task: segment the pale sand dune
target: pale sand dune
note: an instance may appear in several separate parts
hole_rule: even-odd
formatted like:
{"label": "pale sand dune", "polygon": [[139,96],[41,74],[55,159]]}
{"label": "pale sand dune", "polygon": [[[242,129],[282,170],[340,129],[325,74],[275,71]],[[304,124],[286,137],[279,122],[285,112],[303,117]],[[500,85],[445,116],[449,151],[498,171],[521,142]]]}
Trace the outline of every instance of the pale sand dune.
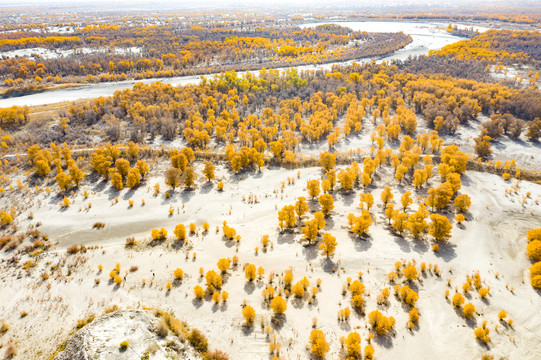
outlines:
{"label": "pale sand dune", "polygon": [[[333,259],[327,260],[316,247],[305,247],[300,244],[301,234],[278,233],[277,209],[295,202],[296,196],[306,196],[305,180],[322,176],[320,168],[301,169],[301,178],[297,180],[297,170],[268,170],[231,177],[225,168],[217,168],[217,175],[225,178],[225,192],[217,192],[215,185],[200,184],[194,191],[176,190],[170,199],[164,199],[163,192],[156,198],[148,188],[157,182],[165,189],[162,176],[149,178],[145,185],[134,191],[121,190],[118,203],[113,204],[115,192],[101,191],[84,200],[80,194],[65,212],[48,197],[33,206],[34,221],[42,221],[41,230],[59,241],[57,248],[48,252],[29,276],[3,262],[0,277],[2,281],[0,316],[12,325],[11,335],[19,345],[20,358],[39,358],[41,354],[48,354],[65,339],[77,320],[91,313],[101,314],[104,308],[113,304],[125,307],[155,306],[169,311],[205,333],[213,347],[227,351],[232,359],[268,359],[268,340],[260,324],[259,316],[264,314],[267,327],[272,314],[262,300],[263,283],[247,283],[241,266],[225,275],[223,289],[229,293],[227,304],[217,306],[208,300],[200,303],[193,300],[193,286],[205,283],[199,275],[199,268],[217,270],[216,263],[219,258],[239,255],[241,264],[252,263],[265,268],[267,274],[293,267],[295,282],[307,275],[312,285],[321,277],[322,285],[316,302],[311,306],[304,300],[289,299],[285,320],[275,331],[286,359],[309,359],[306,349],[313,316],[318,318],[318,328],[323,329],[331,349],[326,358],[339,358],[339,337],[358,330],[365,344],[367,317],[354,312],[347,324],[337,322],[337,310],[350,305],[350,296],[342,297],[341,292],[348,276],[355,279],[359,271],[364,272],[363,281],[370,295],[366,297],[366,313],[378,308],[396,318],[396,336],[374,340],[377,359],[391,359],[410,354],[422,359],[474,359],[489,350],[474,340],[473,329],[487,319],[491,330],[490,353],[512,359],[538,359],[541,353],[541,318],[532,315],[541,311],[541,295],[530,287],[525,232],[541,223],[541,185],[521,181],[517,195],[505,195],[504,190],[513,186],[496,175],[468,171],[463,178],[462,192],[471,195],[472,206],[463,227],[454,226],[451,244],[437,254],[430,250],[431,242],[399,238],[388,231],[379,199],[382,187],[392,181],[385,177],[375,182],[378,188],[370,187],[376,201],[372,212],[376,220],[370,229],[370,240],[359,240],[349,235],[346,215],[350,212],[358,213],[359,189],[350,194],[334,193],[335,207],[325,229],[337,237],[338,247]],[[389,287],[386,274],[394,269],[394,262],[403,259],[438,264],[442,271],[441,279],[429,272],[411,286],[419,291],[420,324],[412,333],[404,328],[408,317],[407,309],[392,295],[389,307],[377,307],[376,296],[385,287]],[[467,275],[477,270],[491,290],[491,296],[483,302],[475,291],[466,301],[474,303],[478,313],[475,323],[468,323],[444,297],[445,290],[463,286]],[[189,244],[175,251],[172,232],[176,223],[198,224],[200,234],[189,236]],[[233,242],[226,241],[215,230],[225,219],[242,237],[237,253]],[[256,309],[257,319],[253,330],[247,332],[242,325],[241,305],[244,299]],[[56,275],[43,282],[38,278],[46,262],[56,263],[67,257],[66,265],[62,267],[62,278]],[[108,283],[108,274],[118,261],[122,277],[130,266],[137,265],[140,269],[126,275],[126,281],[119,288]],[[103,250],[90,250],[84,255],[66,256],[65,248],[73,243],[103,246]],[[148,246],[151,228],[166,227],[170,239],[164,244]],[[168,293],[165,289],[166,281],[173,281],[173,270],[178,267],[184,270],[185,278]],[[513,328],[500,324],[497,332],[493,330],[498,321],[497,314],[503,308],[514,321]],[[263,253],[260,240],[262,234],[268,234],[275,247]],[[125,249],[124,244],[127,236],[134,236],[140,244],[134,249]],[[242,195],[256,194],[260,203],[248,204],[242,201]],[[87,261],[71,268],[73,273],[67,278],[68,264],[74,264],[79,257]],[[92,224],[98,221],[106,223],[104,230],[91,230]],[[206,220],[210,225],[210,232],[204,235],[199,227]],[[520,202],[528,191],[532,194],[523,207]],[[295,185],[287,185],[287,177],[296,177]],[[89,202],[93,204],[89,211],[78,211]],[[330,272],[333,266],[341,268],[342,275]],[[394,186],[395,201],[399,200],[399,187]],[[19,320],[19,313],[24,310],[30,315]],[[135,206],[128,209],[128,199],[135,199]],[[170,205],[176,209],[173,216],[167,215]],[[514,294],[506,288],[506,283],[514,287]],[[447,287],[447,278],[452,278],[452,288]],[[96,271],[99,264],[104,266],[103,272]],[[286,182],[283,193],[280,189],[282,181]],[[261,248],[258,255],[253,250],[257,246]],[[99,285],[94,284],[95,277],[101,280]],[[190,258],[197,251],[197,260]],[[148,285],[141,286],[144,277]],[[45,326],[49,331],[38,331]]]}

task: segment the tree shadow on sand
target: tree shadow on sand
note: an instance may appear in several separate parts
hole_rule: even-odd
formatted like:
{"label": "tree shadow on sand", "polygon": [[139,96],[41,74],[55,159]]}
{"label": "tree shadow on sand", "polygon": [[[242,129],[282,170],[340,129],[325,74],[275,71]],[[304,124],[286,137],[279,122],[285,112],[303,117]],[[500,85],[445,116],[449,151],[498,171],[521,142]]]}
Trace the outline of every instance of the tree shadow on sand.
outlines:
{"label": "tree shadow on sand", "polygon": [[385,335],[377,335],[377,333],[374,337],[374,341],[380,346],[389,349],[393,347],[392,337],[394,336],[393,334],[389,333]]}
{"label": "tree shadow on sand", "polygon": [[275,314],[272,318],[271,323],[275,329],[279,330],[282,329],[286,321],[286,315],[284,314]]}
{"label": "tree shadow on sand", "polygon": [[401,251],[405,253],[407,253],[411,252],[411,249],[410,244],[404,237],[397,235],[395,235],[394,238],[394,242],[399,246]]}
{"label": "tree shadow on sand", "polygon": [[347,192],[341,192],[340,194],[341,196],[341,200],[344,205],[349,206],[353,204],[355,200],[356,196],[354,195],[356,195],[354,191],[349,191]]}
{"label": "tree shadow on sand", "polygon": [[435,253],[436,257],[440,258],[446,262],[448,262],[456,258],[457,256],[455,251],[453,245],[448,242],[443,242],[441,241],[437,243],[439,247],[439,251]]}
{"label": "tree shadow on sand", "polygon": [[360,251],[366,251],[372,247],[372,235],[368,234],[361,236],[360,237],[352,233],[348,233],[348,235],[353,242],[354,244],[355,250]]}
{"label": "tree shadow on sand", "polygon": [[321,260],[321,262],[323,271],[327,273],[334,273],[336,269],[337,266],[336,265],[331,258],[327,257],[326,257]]}
{"label": "tree shadow on sand", "polygon": [[318,249],[317,244],[309,244],[307,245],[303,245],[303,248],[302,252],[306,259],[306,261],[310,261],[316,259],[318,255]]}
{"label": "tree shadow on sand", "polygon": [[210,192],[213,188],[213,183],[210,181],[206,181],[199,187],[200,189],[200,194],[206,194]]}
{"label": "tree shadow on sand", "polygon": [[192,301],[193,306],[197,309],[201,308],[201,307],[203,304],[203,300],[201,300],[196,298],[195,297]]}
{"label": "tree shadow on sand", "polygon": [[255,291],[256,287],[256,286],[253,281],[247,281],[244,286],[244,289],[247,294],[251,294]]}
{"label": "tree shadow on sand", "polygon": [[280,244],[293,244],[295,241],[295,233],[291,231],[286,230],[284,231],[279,233],[277,239],[277,243]]}
{"label": "tree shadow on sand", "polygon": [[254,332],[254,325],[248,326],[245,324],[243,324],[242,327],[242,332],[244,336],[249,336],[253,334]]}

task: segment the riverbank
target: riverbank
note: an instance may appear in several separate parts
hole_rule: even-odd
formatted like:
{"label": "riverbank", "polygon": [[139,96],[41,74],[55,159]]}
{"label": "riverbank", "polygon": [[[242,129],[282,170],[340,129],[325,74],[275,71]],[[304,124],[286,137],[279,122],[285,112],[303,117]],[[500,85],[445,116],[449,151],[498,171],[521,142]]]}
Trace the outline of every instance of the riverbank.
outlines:
{"label": "riverbank", "polygon": [[[403,22],[348,22],[347,26],[355,30],[361,30],[369,32],[397,32],[402,31],[412,37],[413,41],[401,49],[389,55],[370,58],[351,59],[346,61],[334,62],[323,64],[300,65],[294,67],[300,70],[312,70],[329,69],[336,65],[346,65],[356,62],[366,62],[374,60],[380,62],[392,60],[404,60],[411,56],[426,55],[431,50],[437,49],[462,39],[457,36],[450,35],[441,28],[441,24],[431,23],[424,24]],[[130,88],[137,82],[150,83],[158,81],[176,86],[182,86],[199,83],[201,75],[184,76],[135,80],[129,80],[114,82],[89,84],[70,88],[49,90],[34,94],[26,95],[14,98],[0,99],[0,108],[15,106],[29,106],[96,98],[102,96],[112,96],[115,91]],[[323,23],[302,24],[301,27],[316,26]],[[290,67],[273,67],[279,70],[286,69]],[[212,77],[217,73],[205,74],[206,77]],[[254,69],[258,69],[262,66],[258,64]],[[244,72],[258,72],[256,70]]]}

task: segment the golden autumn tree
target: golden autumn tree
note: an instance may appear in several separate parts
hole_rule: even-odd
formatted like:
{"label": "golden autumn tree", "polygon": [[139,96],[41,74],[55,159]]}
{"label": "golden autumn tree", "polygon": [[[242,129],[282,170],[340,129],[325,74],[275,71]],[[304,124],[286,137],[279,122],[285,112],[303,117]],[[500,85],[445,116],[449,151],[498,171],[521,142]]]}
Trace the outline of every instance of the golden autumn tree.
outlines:
{"label": "golden autumn tree", "polygon": [[302,227],[302,232],[304,236],[304,239],[311,243],[315,240],[319,232],[319,228],[318,221],[317,219],[311,219],[313,220],[306,221],[305,226]]}
{"label": "golden autumn tree", "polygon": [[298,196],[297,201],[295,204],[295,211],[297,215],[299,220],[300,220],[303,215],[308,212],[309,208],[305,197],[299,197]]}
{"label": "golden autumn tree", "polygon": [[408,266],[406,266],[402,271],[402,272],[407,280],[410,281],[416,280],[418,277],[418,273],[416,267],[412,265]]}
{"label": "golden autumn tree", "polygon": [[295,226],[297,220],[295,216],[296,207],[293,205],[286,205],[278,212],[278,216],[279,224],[280,228],[291,228]]}
{"label": "golden autumn tree", "polygon": [[195,172],[192,166],[187,166],[182,176],[183,180],[183,183],[186,188],[190,188],[194,185],[195,181]]}
{"label": "golden autumn tree", "polygon": [[324,358],[329,350],[329,346],[325,339],[324,333],[321,330],[313,329],[310,335],[310,349],[313,355],[319,358]]}
{"label": "golden autumn tree", "polygon": [[213,180],[215,177],[215,166],[209,161],[205,161],[204,164],[203,174],[205,178],[209,181]]}
{"label": "golden autumn tree", "polygon": [[174,230],[174,234],[178,241],[184,241],[186,238],[186,232],[185,225],[183,224],[179,224],[175,226]]}
{"label": "golden autumn tree", "polygon": [[343,169],[338,172],[337,177],[338,180],[343,190],[347,191],[353,188],[354,181],[355,181],[353,173],[348,169]]}
{"label": "golden autumn tree", "polygon": [[344,341],[345,348],[347,357],[349,358],[356,359],[360,359],[361,355],[361,339],[360,335],[356,332],[350,332]]}
{"label": "golden autumn tree", "polygon": [[128,160],[122,158],[118,158],[115,163],[115,167],[117,171],[122,177],[122,179],[125,179],[127,175],[130,168],[130,164]]}
{"label": "golden autumn tree", "polygon": [[72,181],[70,175],[67,174],[63,172],[59,172],[56,176],[56,180],[61,190],[63,191],[68,190]]}
{"label": "golden autumn tree", "polygon": [[181,172],[178,168],[172,167],[166,171],[165,176],[165,182],[166,184],[174,189],[180,184],[181,180]]}
{"label": "golden autumn tree", "polygon": [[331,194],[323,194],[321,195],[320,195],[318,200],[321,206],[321,211],[324,215],[328,215],[332,210],[334,207],[334,200]]}
{"label": "golden autumn tree", "polygon": [[393,197],[393,195],[391,191],[391,188],[387,186],[387,188],[386,186],[381,194],[381,200],[384,206],[388,205],[386,204],[392,201]]}
{"label": "golden autumn tree", "polygon": [[395,323],[395,319],[391,316],[392,317],[387,317],[382,314],[379,310],[375,310],[368,314],[369,323],[374,331],[379,335],[384,335],[390,331],[393,327]]}
{"label": "golden autumn tree", "polygon": [[249,327],[252,326],[253,323],[255,319],[256,313],[253,307],[249,305],[248,305],[244,307],[242,311],[242,314],[245,319],[245,325]]}
{"label": "golden autumn tree", "polygon": [[369,229],[372,224],[372,218],[370,212],[367,210],[363,209],[361,215],[357,217],[352,214],[348,214],[348,220],[350,224],[350,231],[360,236],[367,234]]}
{"label": "golden autumn tree", "polygon": [[435,240],[440,241],[444,241],[449,239],[451,235],[452,226],[447,217],[437,214],[431,214],[430,217],[431,221],[429,225],[429,233]]}
{"label": "golden autumn tree", "polygon": [[135,165],[137,169],[138,169],[141,176],[141,178],[145,179],[144,178],[149,171],[150,170],[148,164],[143,160],[138,160]]}
{"label": "golden autumn tree", "polygon": [[123,182],[122,177],[120,173],[115,171],[115,172],[112,173],[111,177],[112,185],[118,190],[122,190],[123,188]]}
{"label": "golden autumn tree", "polygon": [[315,199],[320,193],[320,183],[319,181],[314,179],[315,180],[310,180],[307,182],[307,186],[308,194],[311,199]]}
{"label": "golden autumn tree", "polygon": [[472,318],[475,313],[476,310],[474,305],[471,302],[464,305],[462,311],[463,311],[463,315],[467,318]]}
{"label": "golden autumn tree", "polygon": [[336,171],[334,170],[329,170],[325,175],[325,176],[329,182],[330,190],[334,190],[334,188],[336,184]]}
{"label": "golden autumn tree", "polygon": [[334,254],[337,245],[336,238],[329,233],[324,233],[323,235],[322,242],[320,245],[320,248],[322,251],[325,256],[330,257]]}
{"label": "golden autumn tree", "polygon": [[428,212],[423,204],[419,204],[419,209],[415,212],[409,215],[407,222],[407,228],[411,234],[414,238],[418,238],[427,231],[428,223],[425,221],[428,216]]}
{"label": "golden autumn tree", "polygon": [[471,204],[471,198],[466,194],[462,194],[457,196],[456,196],[454,201],[454,205],[457,210],[461,212],[466,212],[468,211]]}
{"label": "golden autumn tree", "polygon": [[127,187],[132,188],[136,187],[140,182],[141,178],[139,170],[136,166],[135,168],[130,168],[128,171],[126,185]]}
{"label": "golden autumn tree", "polygon": [[321,152],[319,158],[319,162],[322,168],[327,172],[333,169],[336,165],[336,157],[334,154],[327,152]]}
{"label": "golden autumn tree", "polygon": [[402,196],[401,199],[401,203],[403,211],[406,212],[407,208],[413,203],[413,199],[411,197],[411,192],[409,191],[405,191]]}
{"label": "golden autumn tree", "polygon": [[374,201],[373,195],[370,193],[361,193],[360,196],[360,203],[359,205],[363,210],[366,205],[367,210],[370,210],[373,205]]}
{"label": "golden autumn tree", "polygon": [[408,216],[405,212],[401,212],[397,210],[395,210],[392,219],[392,225],[395,230],[401,235],[402,235],[403,231],[408,228],[407,227],[408,223],[407,222]]}
{"label": "golden autumn tree", "polygon": [[245,267],[245,276],[250,282],[256,279],[256,266],[253,264],[247,264]]}
{"label": "golden autumn tree", "polygon": [[281,297],[283,296],[278,295],[271,300],[270,306],[274,313],[274,314],[278,316],[284,314],[287,309],[287,305],[286,301]]}

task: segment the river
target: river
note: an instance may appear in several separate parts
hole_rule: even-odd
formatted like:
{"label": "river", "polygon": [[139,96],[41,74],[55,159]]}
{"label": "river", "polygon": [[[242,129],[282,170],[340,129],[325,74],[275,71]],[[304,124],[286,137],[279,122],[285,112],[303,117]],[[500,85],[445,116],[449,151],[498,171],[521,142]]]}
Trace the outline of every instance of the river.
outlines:
{"label": "river", "polygon": [[[444,46],[463,39],[449,34],[445,30],[445,25],[441,23],[428,23],[373,21],[363,22],[324,22],[337,24],[349,27],[355,30],[360,30],[370,32],[403,32],[411,35],[413,41],[405,47],[388,56],[376,59],[381,62],[393,59],[403,60],[411,56],[423,55],[434,49],[438,49]],[[107,96],[111,96],[115,91],[130,88],[137,82],[148,83],[159,81],[176,86],[180,85],[195,84],[200,81],[201,76],[184,76],[164,78],[158,78],[101,83],[83,85],[69,88],[48,90],[41,92],[12,98],[0,99],[0,108],[15,106],[28,106],[39,105]],[[343,62],[325,64],[297,66],[299,70],[316,69],[328,69],[337,64],[346,65],[355,62],[360,63],[373,60],[365,58]],[[302,24],[301,27],[313,27],[323,23]],[[480,27],[474,27],[483,32],[488,29]],[[206,77],[211,77],[215,74],[207,74]]]}

